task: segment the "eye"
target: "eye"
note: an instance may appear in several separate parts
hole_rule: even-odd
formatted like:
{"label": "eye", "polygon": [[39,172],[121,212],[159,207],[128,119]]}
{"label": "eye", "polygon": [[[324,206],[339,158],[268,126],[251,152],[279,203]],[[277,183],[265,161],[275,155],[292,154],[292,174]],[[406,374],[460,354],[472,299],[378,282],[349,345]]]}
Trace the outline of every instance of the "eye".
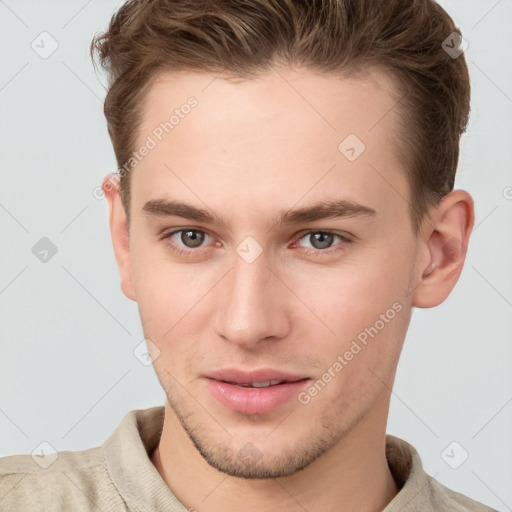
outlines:
{"label": "eye", "polygon": [[[328,249],[331,249],[336,238],[342,242],[333,246],[339,245],[343,246],[351,241],[346,237],[342,236],[342,235],[327,231],[309,231],[302,236],[299,240],[298,245],[312,250],[311,252],[317,253],[324,252],[333,252]],[[299,243],[302,239],[310,242],[310,246],[304,246]]]}
{"label": "eye", "polygon": [[204,241],[212,237],[204,231],[192,228],[184,228],[165,233],[162,237],[165,241],[165,243],[178,253],[189,253],[194,251],[194,249],[200,248]]}
{"label": "eye", "polygon": [[[314,231],[312,230],[302,234],[295,245],[305,248],[307,253],[318,254],[330,254],[338,250],[343,250],[346,244],[352,242],[349,238],[333,232],[318,230]],[[180,228],[163,234],[161,238],[169,248],[179,254],[191,254],[206,246],[204,242],[208,242],[212,237],[205,231],[193,228]],[[303,240],[309,241],[310,245],[303,245],[299,242]],[[341,242],[334,244],[337,238]]]}

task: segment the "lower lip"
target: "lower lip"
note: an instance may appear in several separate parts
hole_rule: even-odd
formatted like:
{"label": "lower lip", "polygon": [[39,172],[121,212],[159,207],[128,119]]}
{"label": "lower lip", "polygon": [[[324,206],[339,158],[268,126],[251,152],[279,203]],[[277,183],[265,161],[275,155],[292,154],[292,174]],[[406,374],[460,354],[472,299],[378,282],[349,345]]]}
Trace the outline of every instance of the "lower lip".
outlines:
{"label": "lower lip", "polygon": [[250,415],[253,414],[263,414],[279,407],[298,395],[302,389],[306,386],[310,379],[304,379],[300,381],[280,384],[263,388],[243,387],[208,378],[208,387],[213,396],[223,405],[234,411]]}

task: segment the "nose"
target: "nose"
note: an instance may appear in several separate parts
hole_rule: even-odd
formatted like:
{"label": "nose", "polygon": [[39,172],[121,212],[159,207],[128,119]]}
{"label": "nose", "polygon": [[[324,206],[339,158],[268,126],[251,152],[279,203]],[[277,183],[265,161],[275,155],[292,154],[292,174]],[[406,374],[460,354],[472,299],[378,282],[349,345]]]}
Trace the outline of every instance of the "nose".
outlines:
{"label": "nose", "polygon": [[247,349],[259,346],[263,340],[275,340],[286,337],[291,328],[291,312],[292,302],[289,291],[277,275],[276,271],[269,266],[267,258],[263,254],[254,261],[249,263],[235,253],[233,267],[223,281],[221,286],[217,288],[217,300],[215,328],[217,335],[234,344]]}

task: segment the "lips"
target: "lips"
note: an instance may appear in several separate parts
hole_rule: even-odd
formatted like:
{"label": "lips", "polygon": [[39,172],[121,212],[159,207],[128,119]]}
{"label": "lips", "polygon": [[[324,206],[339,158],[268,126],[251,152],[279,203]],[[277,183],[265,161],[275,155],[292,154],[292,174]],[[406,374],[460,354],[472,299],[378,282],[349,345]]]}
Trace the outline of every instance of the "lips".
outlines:
{"label": "lips", "polygon": [[208,373],[206,377],[207,388],[219,403],[235,412],[252,415],[257,414],[264,414],[280,407],[294,399],[301,392],[311,379],[308,377],[272,369],[262,369],[254,371],[243,371],[236,369],[227,369]]}
{"label": "lips", "polygon": [[278,382],[296,382],[308,378],[308,376],[294,374],[275,369],[265,368],[259,370],[245,371],[237,369],[228,369],[213,371],[207,374],[206,377],[212,379],[228,383],[240,385],[248,385],[253,383]]}

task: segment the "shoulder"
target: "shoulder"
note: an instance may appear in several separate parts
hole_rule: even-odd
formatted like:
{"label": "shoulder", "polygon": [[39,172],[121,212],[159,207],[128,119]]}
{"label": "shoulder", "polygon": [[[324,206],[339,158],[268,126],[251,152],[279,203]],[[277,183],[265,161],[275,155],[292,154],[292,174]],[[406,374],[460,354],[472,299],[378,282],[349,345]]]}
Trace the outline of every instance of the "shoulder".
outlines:
{"label": "shoulder", "polygon": [[435,510],[448,510],[456,512],[498,512],[496,510],[468,497],[445,486],[430,476],[431,480],[429,488],[430,494],[430,502],[436,507]]}
{"label": "shoulder", "polygon": [[390,469],[396,482],[400,485],[400,490],[396,496],[383,512],[410,512],[419,510],[426,512],[450,511],[455,512],[497,512],[496,510],[468,497],[445,486],[424,471],[419,454],[413,446],[402,439],[388,434],[386,438],[386,455]]}
{"label": "shoulder", "polygon": [[81,451],[63,451],[45,455],[41,453],[16,455],[0,458],[0,512],[25,512],[39,510],[58,512],[125,512],[129,509],[126,504],[127,499],[137,504],[145,496],[152,497],[155,485],[165,486],[163,481],[159,482],[159,475],[148,457],[148,452],[157,444],[163,424],[164,410],[163,405],[146,409],[136,409],[126,413],[121,422],[102,445]]}
{"label": "shoulder", "polygon": [[77,511],[102,510],[116,512],[123,512],[127,510],[123,501],[119,496],[108,474],[101,446],[81,451],[65,451],[46,455],[30,454],[7,456],[0,459],[0,502],[2,506],[2,512],[26,511],[30,510]]}

